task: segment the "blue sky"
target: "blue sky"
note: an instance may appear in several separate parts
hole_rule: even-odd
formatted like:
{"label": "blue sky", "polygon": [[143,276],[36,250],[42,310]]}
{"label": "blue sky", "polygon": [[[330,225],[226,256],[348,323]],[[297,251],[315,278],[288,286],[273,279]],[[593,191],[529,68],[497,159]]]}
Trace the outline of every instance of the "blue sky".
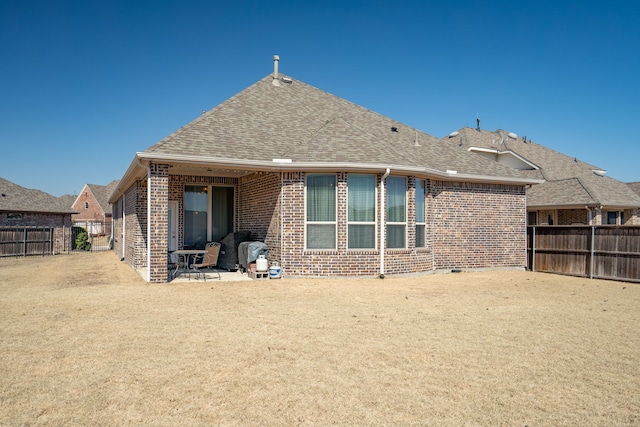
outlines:
{"label": "blue sky", "polygon": [[640,181],[640,140],[634,127],[640,116],[640,4],[636,1],[404,1],[204,1],[82,0],[72,1],[0,0],[0,176],[25,187],[41,189],[54,195],[77,194],[85,183],[102,184],[121,178],[136,152],[143,150],[273,71],[272,55],[280,55],[280,72],[438,137],[465,126],[475,127],[478,114],[484,130],[504,129],[609,171],[608,175],[625,182]]}

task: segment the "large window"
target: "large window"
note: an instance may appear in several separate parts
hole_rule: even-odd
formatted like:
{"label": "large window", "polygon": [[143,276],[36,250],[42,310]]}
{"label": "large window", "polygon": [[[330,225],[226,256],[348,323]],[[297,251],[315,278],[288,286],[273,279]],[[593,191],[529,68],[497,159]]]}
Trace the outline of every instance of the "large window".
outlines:
{"label": "large window", "polygon": [[337,180],[335,174],[308,174],[306,178],[306,247],[309,249],[336,249],[336,212],[337,208],[336,199],[336,190]]}
{"label": "large window", "polygon": [[406,248],[406,177],[399,177],[391,176],[386,179],[387,199],[387,205],[386,209],[387,219],[387,248]]}
{"label": "large window", "polygon": [[371,175],[349,174],[348,179],[348,249],[375,249],[376,241],[375,214],[375,205],[376,179],[375,175]]}
{"label": "large window", "polygon": [[425,230],[426,226],[425,221],[425,180],[416,180],[415,202],[416,216],[416,242],[415,244],[416,248],[425,248]]}
{"label": "large window", "polygon": [[214,186],[211,189],[211,241],[219,241],[229,233],[234,231],[234,187]]}
{"label": "large window", "polygon": [[207,242],[214,241],[219,241],[229,233],[234,231],[234,199],[235,191],[234,187],[226,186],[186,185],[184,196],[184,247],[204,248]]}
{"label": "large window", "polygon": [[204,246],[208,238],[207,226],[208,220],[208,186],[189,186],[185,186],[184,203],[184,247]]}

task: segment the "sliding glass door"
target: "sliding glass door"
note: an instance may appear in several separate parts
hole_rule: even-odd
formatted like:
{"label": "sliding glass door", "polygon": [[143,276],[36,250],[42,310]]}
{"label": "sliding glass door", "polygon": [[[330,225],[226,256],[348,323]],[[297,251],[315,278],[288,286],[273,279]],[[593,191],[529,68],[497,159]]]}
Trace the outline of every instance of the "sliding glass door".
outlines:
{"label": "sliding glass door", "polygon": [[219,241],[230,232],[234,231],[234,208],[235,204],[234,197],[234,187],[186,185],[184,196],[184,247],[203,248],[209,241]]}
{"label": "sliding glass door", "polygon": [[211,241],[219,241],[229,233],[233,231],[234,217],[234,187],[217,187],[213,186],[211,190]]}

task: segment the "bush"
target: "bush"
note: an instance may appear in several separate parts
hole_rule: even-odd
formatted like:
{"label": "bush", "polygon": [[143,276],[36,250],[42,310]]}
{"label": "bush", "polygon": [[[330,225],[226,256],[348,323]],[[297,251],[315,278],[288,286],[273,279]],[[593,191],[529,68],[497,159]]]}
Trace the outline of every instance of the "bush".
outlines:
{"label": "bush", "polygon": [[76,235],[75,242],[75,248],[79,250],[90,250],[92,244],[88,241],[89,237],[87,232],[84,228],[80,227],[74,227],[80,229],[77,233]]}

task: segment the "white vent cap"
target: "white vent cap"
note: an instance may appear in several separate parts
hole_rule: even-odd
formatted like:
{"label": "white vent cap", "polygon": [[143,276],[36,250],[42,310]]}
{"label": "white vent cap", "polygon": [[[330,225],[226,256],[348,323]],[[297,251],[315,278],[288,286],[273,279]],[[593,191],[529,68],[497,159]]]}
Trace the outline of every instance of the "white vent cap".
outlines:
{"label": "white vent cap", "polygon": [[513,139],[517,139],[518,137],[518,135],[516,133],[510,132],[509,131],[508,136],[509,138]]}

